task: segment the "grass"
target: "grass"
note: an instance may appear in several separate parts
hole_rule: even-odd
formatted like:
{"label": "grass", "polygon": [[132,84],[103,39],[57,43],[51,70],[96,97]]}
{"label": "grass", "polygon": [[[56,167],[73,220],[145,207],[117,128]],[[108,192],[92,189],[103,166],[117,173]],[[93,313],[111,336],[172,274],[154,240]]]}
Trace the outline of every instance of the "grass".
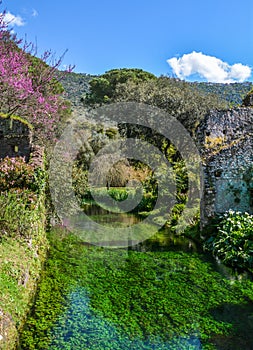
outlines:
{"label": "grass", "polygon": [[45,233],[45,212],[43,195],[35,198],[32,194],[27,192],[19,193],[6,193],[0,195],[1,218],[0,223],[0,307],[1,314],[0,319],[0,332],[2,329],[2,333],[1,349],[11,350],[15,349],[18,333],[22,326],[29,311],[36,289],[36,285],[41,273],[42,265],[45,258],[48,245]]}

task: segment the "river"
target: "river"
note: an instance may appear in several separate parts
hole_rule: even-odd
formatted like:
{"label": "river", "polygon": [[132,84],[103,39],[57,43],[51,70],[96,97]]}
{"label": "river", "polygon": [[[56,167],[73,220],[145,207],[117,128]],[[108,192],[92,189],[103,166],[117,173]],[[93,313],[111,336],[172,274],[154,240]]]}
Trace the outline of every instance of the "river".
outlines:
{"label": "river", "polygon": [[[111,248],[90,244],[71,234],[63,227],[55,227],[49,235],[51,246],[50,253],[31,314],[20,337],[20,349],[28,350],[33,349],[93,350],[163,349],[180,350],[187,349],[248,350],[253,349],[253,286],[250,276],[245,273],[239,273],[227,268],[204,252],[194,241],[174,234],[168,230],[162,230],[145,241],[122,248]],[[136,225],[141,219],[131,214],[120,214],[114,215],[96,207],[88,206],[85,212],[94,219],[103,224]]]}

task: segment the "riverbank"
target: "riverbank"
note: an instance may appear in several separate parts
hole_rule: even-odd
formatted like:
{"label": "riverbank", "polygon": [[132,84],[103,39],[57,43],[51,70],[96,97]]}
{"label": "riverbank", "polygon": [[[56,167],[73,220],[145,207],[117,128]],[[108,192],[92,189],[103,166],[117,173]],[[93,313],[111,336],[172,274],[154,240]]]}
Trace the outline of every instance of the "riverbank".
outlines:
{"label": "riverbank", "polygon": [[[25,321],[33,302],[37,287],[38,282],[46,256],[48,245],[45,229],[45,215],[44,196],[41,195],[34,206],[26,209],[18,219],[13,211],[12,219],[16,221],[22,231],[21,235],[18,239],[14,236],[2,239],[0,246],[0,298],[1,302],[0,311],[0,349],[7,350],[15,349],[18,343],[18,335]],[[10,196],[6,199],[11,206],[17,198]],[[13,224],[6,221],[5,226]],[[23,222],[23,219],[29,219],[29,222]],[[16,213],[20,211],[16,206]]]}
{"label": "riverbank", "polygon": [[1,169],[0,188],[0,206],[1,210],[0,227],[0,349],[5,350],[12,350],[17,348],[19,341],[19,333],[33,304],[37,286],[46,257],[49,246],[46,233],[45,183],[43,164],[43,152],[35,152],[36,156],[31,158],[31,163],[27,164],[21,159],[6,159],[0,162]]}

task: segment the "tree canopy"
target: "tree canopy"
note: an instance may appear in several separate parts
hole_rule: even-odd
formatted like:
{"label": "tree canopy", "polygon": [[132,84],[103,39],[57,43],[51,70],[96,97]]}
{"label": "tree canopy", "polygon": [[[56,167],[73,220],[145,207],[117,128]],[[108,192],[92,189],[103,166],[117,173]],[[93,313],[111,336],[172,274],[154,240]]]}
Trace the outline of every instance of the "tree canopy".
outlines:
{"label": "tree canopy", "polygon": [[167,111],[169,115],[175,117],[187,128],[189,132],[193,133],[199,122],[208,111],[212,109],[224,109],[228,107],[228,103],[215,94],[205,92],[200,90],[197,85],[192,84],[173,78],[162,76],[158,78],[152,74],[138,69],[115,69],[104,74],[90,81],[90,90],[85,96],[84,103],[89,106],[93,106],[100,105],[104,103],[109,103],[123,101],[133,101],[141,103],[145,103],[162,109]]}
{"label": "tree canopy", "polygon": [[93,79],[89,82],[90,87],[90,91],[86,95],[83,100],[88,105],[93,105],[106,103],[114,101],[116,97],[115,94],[117,85],[129,82],[131,82],[137,85],[143,82],[156,79],[155,75],[151,73],[136,68],[130,69],[125,68],[121,69],[114,69],[106,72],[100,76]]}

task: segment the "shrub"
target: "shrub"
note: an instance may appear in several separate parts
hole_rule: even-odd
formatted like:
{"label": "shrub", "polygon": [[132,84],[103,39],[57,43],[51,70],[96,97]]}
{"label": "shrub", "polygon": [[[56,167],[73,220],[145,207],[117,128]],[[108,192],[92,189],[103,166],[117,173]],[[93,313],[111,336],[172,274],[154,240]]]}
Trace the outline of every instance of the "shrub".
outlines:
{"label": "shrub", "polygon": [[91,199],[93,194],[95,195],[97,200],[101,200],[103,203],[106,198],[110,198],[110,197],[114,200],[119,202],[124,201],[128,199],[133,199],[135,196],[136,192],[135,188],[131,189],[124,187],[113,187],[109,189],[108,190],[105,186],[100,188],[93,188],[91,192],[89,189],[89,195]]}
{"label": "shrub", "polygon": [[205,246],[208,249],[224,263],[231,266],[245,268],[253,267],[253,216],[247,213],[237,212],[230,210],[223,215],[219,224],[217,228],[218,230],[216,235],[211,237],[206,243]]}
{"label": "shrub", "polygon": [[1,209],[0,226],[0,242],[3,238],[12,237],[16,237],[30,238],[32,234],[34,223],[37,217],[37,214],[35,208],[38,203],[38,199],[37,195],[30,191],[26,190],[24,191],[19,189],[15,190],[11,189],[8,193],[7,191],[1,194],[0,195],[0,205]]}
{"label": "shrub", "polygon": [[44,175],[44,171],[40,168],[36,168],[31,165],[26,163],[23,157],[19,157],[13,158],[5,157],[0,163],[0,192],[8,191],[12,189],[20,189],[29,190],[38,193],[43,187]]}

